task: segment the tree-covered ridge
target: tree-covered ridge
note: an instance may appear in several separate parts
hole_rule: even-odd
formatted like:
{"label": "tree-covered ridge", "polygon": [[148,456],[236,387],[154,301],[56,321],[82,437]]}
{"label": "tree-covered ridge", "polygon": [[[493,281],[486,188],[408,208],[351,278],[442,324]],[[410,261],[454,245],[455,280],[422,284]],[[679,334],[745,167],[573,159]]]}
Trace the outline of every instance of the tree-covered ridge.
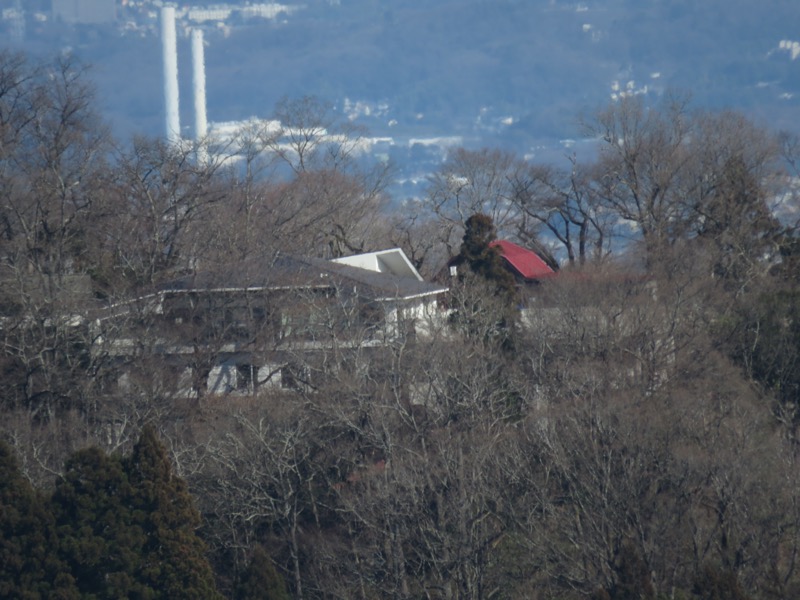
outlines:
{"label": "tree-covered ridge", "polygon": [[[0,435],[10,446],[1,450],[2,594],[39,597],[420,598],[793,598],[800,592],[796,561],[800,550],[798,400],[796,138],[764,130],[736,113],[699,111],[677,96],[654,106],[637,97],[617,101],[584,123],[598,140],[597,156],[559,168],[496,150],[455,150],[429,180],[426,195],[391,211],[384,195],[389,166],[366,162],[356,151],[359,133],[313,98],[283,101],[275,110],[290,132],[251,128],[240,132],[236,162],[224,148],[208,148],[208,160],[198,160],[197,150],[139,138],[128,145],[111,143],[95,119],[90,91],[75,63],[37,64],[22,56],[0,54],[0,370]],[[399,246],[426,277],[448,276],[447,261],[461,254],[462,265],[440,313],[427,314],[415,334],[375,343],[372,307],[342,306],[315,286],[303,295],[275,296],[281,311],[269,312],[242,293],[241,304],[215,304],[194,289],[169,323],[156,299],[161,284],[255,264],[271,265],[279,251],[322,259]],[[531,247],[547,247],[563,264],[557,275],[535,283],[511,282],[488,244],[496,237]],[[193,394],[218,362],[247,354],[244,392]],[[314,327],[323,332],[309,344],[278,344],[275,327]],[[286,371],[292,386],[256,385],[254,365]]]}
{"label": "tree-covered ridge", "polygon": [[69,458],[51,496],[47,498],[33,488],[16,465],[9,446],[1,444],[4,491],[0,514],[4,515],[2,546],[3,560],[0,578],[5,598],[219,598],[203,542],[197,536],[200,517],[184,482],[173,474],[164,448],[151,428],[145,428],[130,457],[109,456],[96,447],[80,450]]}
{"label": "tree-covered ridge", "polygon": [[0,595],[9,598],[45,598],[49,597],[72,598],[78,597],[73,577],[66,571],[64,561],[57,551],[58,543],[55,519],[46,499],[34,489],[22,473],[10,447],[0,441],[0,562],[3,566],[0,575]]}

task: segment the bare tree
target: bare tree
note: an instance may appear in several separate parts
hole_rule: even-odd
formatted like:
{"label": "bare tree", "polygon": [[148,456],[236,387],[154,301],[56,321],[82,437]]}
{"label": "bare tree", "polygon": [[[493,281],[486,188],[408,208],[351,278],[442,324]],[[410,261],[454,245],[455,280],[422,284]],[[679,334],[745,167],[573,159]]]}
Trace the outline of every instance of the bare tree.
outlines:
{"label": "bare tree", "polygon": [[780,176],[778,140],[769,131],[758,127],[739,114],[728,112],[714,114],[701,114],[696,117],[699,140],[691,173],[697,182],[693,187],[695,194],[691,198],[694,216],[693,232],[714,256],[714,275],[745,285],[754,277],[758,277],[766,271],[763,265],[776,257],[781,227],[774,214],[776,200],[782,193],[783,180]]}
{"label": "bare tree", "polygon": [[568,172],[552,166],[532,166],[517,179],[514,201],[523,215],[518,236],[525,241],[535,242],[537,229],[543,226],[561,245],[566,252],[568,264],[583,264],[589,259],[599,260],[609,255],[612,226],[608,212],[603,207],[594,188],[592,167],[584,167],[578,164],[577,159],[574,155],[570,158],[571,168]]}
{"label": "bare tree", "polygon": [[[663,107],[649,107],[639,97],[628,97],[602,111],[586,130],[602,140],[595,184],[597,196],[619,219],[629,222],[645,244],[648,260],[655,260],[659,253],[675,242],[715,232],[715,239],[729,252],[741,258],[743,252],[753,258],[761,252],[753,247],[733,249],[749,238],[750,247],[756,238],[765,242],[771,228],[768,201],[777,172],[778,146],[770,133],[756,126],[740,115],[730,112],[709,115],[690,110],[684,99],[668,98]],[[749,233],[742,238],[744,223],[750,228]]]}
{"label": "bare tree", "polygon": [[8,406],[23,406],[47,419],[58,406],[86,410],[91,376],[99,366],[89,351],[92,336],[86,327],[85,314],[92,304],[93,274],[98,266],[97,243],[91,233],[109,209],[103,191],[109,147],[108,135],[92,107],[92,91],[86,82],[82,67],[64,56],[52,64],[30,64],[20,57],[4,53],[0,58],[0,98],[3,142],[0,163],[0,219],[3,223],[3,235],[0,244],[0,276],[4,317],[0,331],[9,384],[5,387]]}
{"label": "bare tree", "polygon": [[688,192],[680,176],[693,160],[690,148],[692,129],[686,100],[678,98],[668,98],[662,110],[650,109],[639,96],[624,98],[598,115],[595,121],[587,125],[587,132],[600,138],[603,144],[600,151],[598,190],[599,197],[622,219],[631,222],[654,252],[660,247],[685,234],[688,207],[682,200]]}
{"label": "bare tree", "polygon": [[502,237],[515,232],[518,218],[518,207],[514,204],[515,184],[524,165],[512,153],[486,149],[475,151],[458,148],[450,155],[442,168],[431,176],[425,200],[425,205],[430,214],[448,226],[444,232],[447,236],[440,240],[452,254],[462,234],[463,224],[471,214],[481,213],[490,215]]}
{"label": "bare tree", "polygon": [[277,157],[284,161],[295,173],[318,170],[335,170],[340,171],[351,168],[360,151],[359,147],[366,131],[349,122],[337,119],[331,105],[313,96],[307,96],[296,99],[282,98],[276,105],[273,115],[280,128],[266,141]]}
{"label": "bare tree", "polygon": [[160,141],[137,139],[129,151],[120,155],[116,169],[117,177],[114,183],[114,218],[107,222],[106,238],[118,269],[134,285],[147,285],[192,268],[202,260],[209,241],[205,229],[211,206],[226,198],[227,192],[216,174],[219,164],[212,161],[201,164],[196,162],[193,149],[172,147]]}
{"label": "bare tree", "polygon": [[277,250],[323,257],[336,257],[374,247],[378,244],[385,202],[384,191],[390,171],[387,165],[368,158],[364,152],[364,132],[337,118],[330,106],[313,97],[305,97],[297,100],[282,99],[275,109],[275,120],[265,124],[255,124],[243,130],[232,145],[238,149],[229,172],[229,200],[216,206],[209,219],[218,260],[224,262],[232,252],[239,258],[273,253]]}

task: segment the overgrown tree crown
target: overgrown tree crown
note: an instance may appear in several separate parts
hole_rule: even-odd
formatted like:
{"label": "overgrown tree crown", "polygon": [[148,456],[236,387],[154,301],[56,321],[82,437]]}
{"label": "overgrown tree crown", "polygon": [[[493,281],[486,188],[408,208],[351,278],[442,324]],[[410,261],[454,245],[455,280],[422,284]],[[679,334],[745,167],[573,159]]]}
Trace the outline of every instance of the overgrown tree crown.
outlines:
{"label": "overgrown tree crown", "polygon": [[511,298],[516,294],[516,288],[514,278],[505,266],[503,257],[498,247],[490,244],[497,239],[495,227],[492,218],[486,214],[478,213],[471,216],[466,220],[463,240],[457,260],[468,265],[471,271],[485,280],[494,284],[497,295],[505,295]]}

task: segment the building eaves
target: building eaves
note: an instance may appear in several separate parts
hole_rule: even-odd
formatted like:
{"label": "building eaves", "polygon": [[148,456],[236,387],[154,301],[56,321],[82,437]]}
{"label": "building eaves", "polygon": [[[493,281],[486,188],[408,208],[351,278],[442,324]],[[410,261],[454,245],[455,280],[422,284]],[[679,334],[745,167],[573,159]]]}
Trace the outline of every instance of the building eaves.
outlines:
{"label": "building eaves", "polygon": [[419,298],[447,292],[447,287],[411,278],[361,268],[322,259],[279,254],[271,260],[248,260],[226,269],[203,271],[167,282],[157,287],[159,293],[256,291],[320,288],[335,288],[345,293],[361,296],[374,301],[384,301]]}

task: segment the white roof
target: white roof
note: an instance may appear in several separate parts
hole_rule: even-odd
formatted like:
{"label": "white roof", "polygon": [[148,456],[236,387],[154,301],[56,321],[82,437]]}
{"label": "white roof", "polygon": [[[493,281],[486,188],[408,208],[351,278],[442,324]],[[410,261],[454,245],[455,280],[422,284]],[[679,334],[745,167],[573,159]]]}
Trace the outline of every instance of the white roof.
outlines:
{"label": "white roof", "polygon": [[333,259],[332,262],[343,264],[376,272],[387,273],[402,277],[414,278],[419,281],[424,281],[421,276],[405,254],[402,249],[398,248],[372,252]]}

